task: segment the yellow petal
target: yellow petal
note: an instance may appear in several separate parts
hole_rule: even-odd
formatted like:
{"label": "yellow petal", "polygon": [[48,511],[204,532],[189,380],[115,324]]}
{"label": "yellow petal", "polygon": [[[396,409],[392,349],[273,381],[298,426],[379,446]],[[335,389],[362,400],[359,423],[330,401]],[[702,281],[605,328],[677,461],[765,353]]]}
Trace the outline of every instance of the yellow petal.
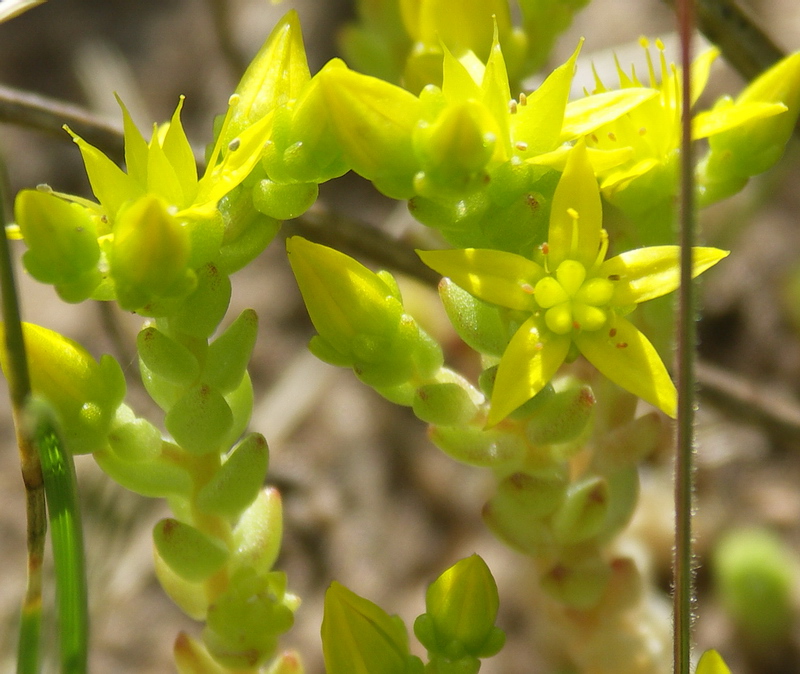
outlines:
{"label": "yellow petal", "polygon": [[677,394],[673,383],[662,360],[648,339],[631,323],[624,318],[617,316],[609,322],[609,327],[598,331],[580,333],[573,336],[573,340],[585,358],[610,380],[659,409],[672,418],[676,417]]}
{"label": "yellow petal", "polygon": [[491,407],[487,419],[487,427],[494,426],[525,402],[537,394],[553,377],[566,358],[571,342],[569,335],[556,335],[548,330],[539,328],[539,318],[534,314],[519,329],[511,340],[499,365],[492,395]]}
{"label": "yellow petal", "polygon": [[[680,248],[676,246],[653,246],[625,252],[604,262],[599,268],[598,275],[613,281],[615,288],[612,304],[618,306],[626,306],[639,303],[665,295],[677,289],[680,282],[679,262]],[[692,276],[696,277],[729,255],[730,252],[711,247],[694,247],[693,252],[693,263]]]}

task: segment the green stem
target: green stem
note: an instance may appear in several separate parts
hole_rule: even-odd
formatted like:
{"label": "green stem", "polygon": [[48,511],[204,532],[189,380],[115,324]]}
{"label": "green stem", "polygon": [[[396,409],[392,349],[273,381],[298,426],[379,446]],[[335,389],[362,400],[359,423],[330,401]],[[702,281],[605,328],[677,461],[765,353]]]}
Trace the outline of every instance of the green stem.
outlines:
{"label": "green stem", "polygon": [[74,464],[71,456],[66,450],[56,430],[56,423],[48,404],[36,399],[32,399],[25,408],[32,425],[31,429],[41,460],[50,523],[56,580],[56,597],[58,610],[61,660],[61,673],[66,674],[81,674],[86,672],[88,655],[88,624],[87,593],[81,521]]}
{"label": "green stem", "polygon": [[[19,451],[21,471],[26,493],[27,538],[27,574],[26,587],[21,612],[17,670],[18,674],[35,674],[39,668],[39,650],[41,615],[42,564],[43,560],[47,525],[44,487],[41,466],[36,448],[22,430],[22,414],[25,403],[30,394],[30,384],[14,275],[8,241],[3,230],[0,240],[0,296],[2,300],[2,315],[8,364],[6,372]],[[3,182],[0,180],[0,222],[5,227],[7,201]]]}
{"label": "green stem", "polygon": [[674,670],[676,674],[689,674],[691,651],[692,550],[692,466],[694,446],[694,418],[695,394],[694,361],[696,337],[696,325],[695,289],[692,279],[692,250],[694,243],[694,176],[691,140],[691,79],[688,75],[691,64],[691,33],[693,22],[690,0],[681,0],[678,4],[678,20],[681,43],[681,59],[683,71],[686,75],[682,79],[682,115],[680,225],[680,281],[678,314],[677,367],[678,411],[675,486],[675,545],[673,602],[674,618]]}

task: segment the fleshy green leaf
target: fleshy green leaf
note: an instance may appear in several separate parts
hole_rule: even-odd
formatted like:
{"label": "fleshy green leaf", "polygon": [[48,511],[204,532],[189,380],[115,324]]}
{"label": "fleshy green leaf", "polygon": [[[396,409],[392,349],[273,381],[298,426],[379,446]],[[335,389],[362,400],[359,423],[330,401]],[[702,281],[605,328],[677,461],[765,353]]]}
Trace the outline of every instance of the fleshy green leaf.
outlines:
{"label": "fleshy green leaf", "polygon": [[[625,252],[606,261],[599,267],[598,276],[611,279],[614,283],[615,289],[612,304],[619,306],[626,306],[636,304],[668,294],[679,287],[679,258],[680,250],[678,246],[653,246]],[[693,252],[693,262],[692,277],[697,276],[728,256],[729,252],[709,247],[694,247]]]}
{"label": "fleshy green leaf", "polygon": [[449,278],[462,288],[482,300],[513,309],[531,311],[537,308],[533,295],[533,287],[546,273],[539,264],[519,255],[502,251],[469,248],[437,251],[416,251],[423,262],[442,275]]}
{"label": "fleshy green leaf", "polygon": [[574,341],[583,355],[603,374],[618,385],[660,409],[670,417],[676,417],[677,393],[664,364],[655,349],[645,336],[631,323],[624,318],[617,316],[611,322],[608,329],[604,328],[598,331],[578,333],[573,336]]}
{"label": "fleshy green leaf", "polygon": [[570,335],[557,335],[545,329],[540,328],[538,316],[533,315],[522,325],[511,340],[500,362],[492,396],[492,402],[487,421],[487,426],[492,426],[498,423],[515,409],[537,394],[552,378],[565,360],[571,344]]}
{"label": "fleshy green leaf", "polygon": [[228,557],[228,550],[221,541],[211,538],[194,527],[172,518],[166,518],[157,523],[153,531],[154,543],[161,557],[173,571],[186,580],[195,582],[203,580],[222,567]]}

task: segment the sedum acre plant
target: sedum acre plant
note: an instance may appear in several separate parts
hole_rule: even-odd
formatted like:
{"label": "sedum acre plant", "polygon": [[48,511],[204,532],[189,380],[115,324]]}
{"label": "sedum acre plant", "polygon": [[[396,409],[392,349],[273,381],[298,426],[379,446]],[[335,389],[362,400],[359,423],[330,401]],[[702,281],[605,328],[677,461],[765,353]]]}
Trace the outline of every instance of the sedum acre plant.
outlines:
{"label": "sedum acre plant", "polygon": [[[257,336],[258,316],[247,309],[220,331],[231,297],[231,275],[254,260],[274,238],[282,220],[299,217],[315,202],[320,184],[354,170],[390,198],[406,201],[411,215],[432,230],[443,249],[418,251],[423,262],[443,276],[438,291],[454,329],[482,364],[476,381],[446,364],[442,348],[407,311],[397,281],[389,271],[374,272],[344,253],[295,235],[285,242],[291,266],[316,333],[309,347],[321,360],[352,369],[360,380],[428,424],[430,440],[453,459],[490,472],[494,488],[481,514],[497,538],[533,561],[555,663],[581,674],[653,674],[669,671],[669,616],[638,562],[614,545],[636,508],[639,486],[637,464],[669,435],[677,394],[670,375],[671,305],[655,302],[645,321],[634,308],[677,290],[679,249],[671,243],[679,149],[681,71],[660,55],[660,77],[650,60],[647,84],[619,68],[619,88],[608,88],[597,76],[595,90],[571,102],[570,87],[581,45],[533,91],[519,93],[519,82],[541,64],[555,38],[584,2],[520,2],[522,24],[514,26],[507,2],[363,1],[341,41],[350,66],[335,58],[311,76],[295,12],[281,19],[245,73],[216,129],[201,176],[182,125],[180,100],[172,119],[144,139],[122,102],[126,170],[70,130],[82,155],[95,200],[42,188],[18,193],[8,235],[25,240],[24,268],[67,302],[112,301],[146,319],[136,341],[141,379],[164,417],[148,421],[125,403],[126,381],[114,358],[94,359],[80,344],[38,325],[23,326],[32,388],[68,455],[90,453],[111,478],[141,495],[166,499],[173,513],[153,526],[155,570],[166,592],[188,616],[204,624],[198,635],[179,634],[174,645],[179,672],[303,672],[300,654],[277,647],[300,604],[285,573],[276,569],[282,534],[281,495],[268,481],[269,431],[249,432],[254,393],[247,368]],[[334,581],[327,592],[321,642],[328,674],[466,674],[503,648],[498,589],[486,562],[476,555],[458,561],[431,584],[413,630],[428,659],[414,655],[402,620]],[[697,196],[703,206],[728,196],[778,159],[800,112],[800,55],[792,55],[766,72],[735,99],[724,98],[692,118],[693,139],[708,139],[708,151],[696,168]],[[696,247],[691,275],[707,272],[729,254],[714,247]],[[716,52],[701,54],[688,75],[700,94]],[[699,674],[727,672],[719,655],[709,651],[698,664]],[[3,350],[2,367],[12,373],[20,354]],[[36,649],[34,634],[23,629],[22,653]],[[624,217],[606,217],[610,204]]]}

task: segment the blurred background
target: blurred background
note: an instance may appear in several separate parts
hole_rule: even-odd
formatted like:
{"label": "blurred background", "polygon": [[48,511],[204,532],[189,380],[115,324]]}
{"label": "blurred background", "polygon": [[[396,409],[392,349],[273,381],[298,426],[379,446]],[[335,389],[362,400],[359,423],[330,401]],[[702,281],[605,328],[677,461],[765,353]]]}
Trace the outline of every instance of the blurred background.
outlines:
{"label": "blurred background", "polygon": [[[231,317],[247,306],[258,310],[261,332],[251,369],[257,396],[252,428],[265,434],[272,450],[269,480],[280,488],[285,506],[285,538],[278,566],[288,572],[290,588],[304,599],[295,625],[282,644],[302,651],[309,674],[322,673],[319,631],[324,590],[335,579],[411,623],[424,609],[424,589],[444,568],[477,551],[496,575],[501,599],[500,625],[508,634],[508,646],[481,670],[488,673],[519,674],[542,671],[533,643],[538,629],[530,561],[497,542],[482,524],[479,510],[491,491],[491,475],[453,462],[426,441],[424,424],[359,383],[351,373],[316,362],[305,349],[312,331],[278,239],[256,262],[235,277]],[[739,674],[800,672],[800,220],[800,145],[794,139],[779,167],[755,180],[736,198],[700,214],[706,242],[735,251],[705,282],[699,377],[703,404],[698,418],[697,491],[697,639],[701,648],[716,647]],[[291,7],[300,13],[312,73],[336,54],[336,29],[355,16],[351,0],[288,0],[277,7],[263,0],[53,0],[0,27],[0,83],[87,108],[116,126],[121,124],[113,92],[119,93],[142,130],[170,117],[180,94],[187,95],[183,118],[190,139],[200,152],[238,79],[240,62],[253,56],[279,17]],[[117,488],[86,456],[77,460],[86,529],[92,622],[92,672],[172,672],[172,643],[179,629],[197,634],[199,628],[168,601],[153,575],[150,532],[167,507]],[[613,49],[623,64],[641,59],[640,34],[674,44],[672,11],[659,0],[593,0],[559,41],[549,66],[563,63],[583,35],[586,39],[577,82],[587,81],[592,60],[605,69]],[[141,414],[157,413],[138,385],[133,343],[142,319],[90,303],[67,307],[52,290],[20,275],[24,318],[57,330],[87,346],[95,356],[112,352],[129,375],[131,405]],[[0,549],[4,577],[0,585],[0,671],[13,670],[17,616],[25,576],[24,498],[5,391],[0,396]],[[65,132],[50,135],[0,121],[0,169],[12,192],[44,182],[61,191],[90,195],[79,153]],[[627,535],[665,593],[669,591],[672,536],[671,458],[666,451],[643,465],[641,508]],[[321,204],[331,212],[358,218],[397,237],[417,228],[403,205],[384,199],[364,182],[350,175],[321,187]],[[750,0],[743,4],[784,51],[800,49],[800,4],[792,0]],[[406,279],[407,307],[444,343],[453,362],[466,357],[447,325],[434,290]],[[737,92],[744,82],[721,61],[715,67],[706,99]],[[755,570],[733,589],[724,584],[741,568]],[[756,603],[729,600],[743,586]],[[753,621],[766,626],[767,637],[755,636]]]}

